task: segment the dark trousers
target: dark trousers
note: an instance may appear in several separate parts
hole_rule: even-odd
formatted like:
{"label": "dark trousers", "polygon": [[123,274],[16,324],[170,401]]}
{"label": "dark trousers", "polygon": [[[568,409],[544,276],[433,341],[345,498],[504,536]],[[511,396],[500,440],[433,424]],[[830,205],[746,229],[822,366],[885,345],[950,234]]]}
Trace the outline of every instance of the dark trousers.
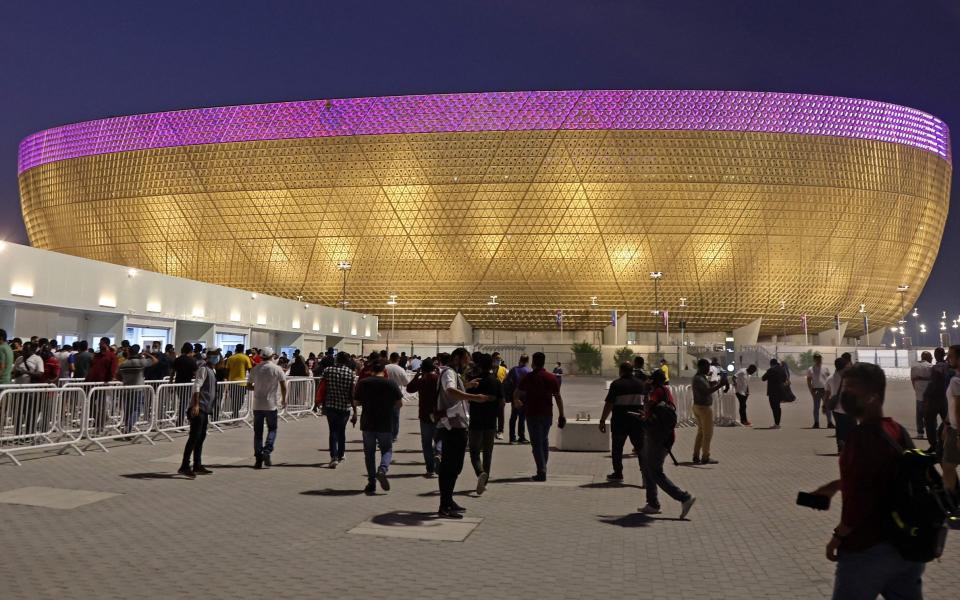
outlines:
{"label": "dark trousers", "polygon": [[524,441],[526,437],[525,430],[525,409],[521,407],[518,409],[511,404],[511,410],[509,426],[509,438],[511,442],[521,440],[519,441]]}
{"label": "dark trousers", "polygon": [[769,397],[769,403],[773,414],[774,420],[775,425],[779,426],[781,419],[781,403],[779,399],[773,397]]}
{"label": "dark trousers", "polygon": [[208,429],[209,415],[201,411],[196,417],[188,416],[189,422],[189,432],[187,441],[184,450],[181,468],[189,468],[192,454],[194,468],[203,466],[202,455],[202,450]]}
{"label": "dark trousers", "polygon": [[672,498],[680,502],[686,501],[691,495],[681,489],[664,474],[664,463],[670,449],[658,441],[647,439],[642,451],[642,466],[645,484],[647,504],[651,506],[659,508],[658,488],[662,490]]}
{"label": "dark trousers", "polygon": [[835,430],[838,453],[842,450],[847,438],[855,425],[855,421],[847,414],[834,411],[833,414],[835,425]]}
{"label": "dark trousers", "polygon": [[925,401],[921,399],[916,402],[916,421],[918,436],[925,436],[925,417],[926,405]]}
{"label": "dark trousers", "polygon": [[552,423],[552,416],[532,416],[527,418],[527,424],[533,456],[535,461],[536,469],[538,475],[545,475],[547,471],[547,465],[549,457],[549,433]]}
{"label": "dark trousers", "polygon": [[644,441],[642,428],[639,422],[635,423],[624,424],[611,432],[611,456],[614,473],[622,475],[623,471],[623,453],[625,442],[629,438],[634,448],[638,450],[637,460],[642,472],[642,450]]}
{"label": "dark trousers", "polygon": [[440,495],[440,505],[442,509],[453,505],[453,494],[457,479],[462,470],[467,446],[467,430],[462,428],[446,429],[441,428],[438,433],[442,443],[441,456],[438,472],[438,480]]}
{"label": "dark trousers", "polygon": [[[819,418],[821,411],[821,407],[826,398],[825,388],[814,388],[812,392],[813,404],[814,427],[819,427]],[[828,425],[833,425],[832,412],[828,411],[826,417]]]}
{"label": "dark trousers", "polygon": [[470,459],[476,475],[478,476],[482,473],[490,474],[495,436],[495,429],[487,429],[485,430],[470,430],[468,435]]}
{"label": "dark trousers", "polygon": [[[254,443],[255,457],[269,456],[273,452],[276,438],[277,437],[278,415],[277,410],[255,410],[253,423],[254,429]],[[263,432],[265,422],[268,430],[265,443],[263,440]]]}
{"label": "dark trousers", "polygon": [[745,426],[749,421],[747,417],[747,402],[749,394],[740,394],[735,394],[739,404],[739,409],[740,423]]}
{"label": "dark trousers", "polygon": [[937,418],[939,417],[941,423],[946,420],[947,412],[947,407],[945,402],[932,402],[928,400],[925,403],[924,423],[927,440],[931,447],[935,449],[939,455],[942,446],[940,433],[940,429]]}
{"label": "dark trousers", "polygon": [[324,413],[328,421],[329,437],[329,451],[331,460],[341,460],[344,458],[346,437],[345,430],[350,417],[350,412],[335,409],[327,408]]}
{"label": "dark trousers", "polygon": [[504,433],[505,421],[505,402],[501,402],[499,408],[497,419],[496,432],[500,434]]}

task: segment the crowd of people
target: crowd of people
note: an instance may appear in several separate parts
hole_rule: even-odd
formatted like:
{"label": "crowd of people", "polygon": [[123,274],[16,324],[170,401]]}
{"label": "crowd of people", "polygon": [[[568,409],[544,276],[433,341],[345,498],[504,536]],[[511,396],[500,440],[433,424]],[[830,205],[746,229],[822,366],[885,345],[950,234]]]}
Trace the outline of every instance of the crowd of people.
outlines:
{"label": "crowd of people", "polygon": [[[547,482],[550,428],[565,426],[560,365],[548,372],[544,353],[523,356],[509,369],[498,353],[470,353],[463,348],[424,359],[383,351],[360,357],[330,349],[320,357],[295,352],[290,359],[270,348],[246,350],[241,344],[227,352],[185,344],[178,355],[171,346],[143,348],[123,342],[116,348],[104,337],[94,352],[84,342],[58,348],[47,339],[9,340],[0,329],[0,384],[45,382],[68,376],[94,382],[119,380],[130,385],[152,378],[192,384],[192,397],[185,410],[190,425],[179,473],[189,478],[212,473],[203,463],[202,451],[209,420],[216,403],[218,381],[243,381],[250,392],[254,431],[254,468],[268,468],[277,443],[278,413],[285,405],[289,377],[317,376],[317,408],[328,421],[330,469],[344,465],[347,425],[359,426],[362,436],[367,495],[390,490],[390,468],[405,392],[415,395],[426,478],[438,479],[440,517],[459,520],[466,509],[455,501],[453,492],[467,460],[475,473],[477,496],[485,493],[493,466],[495,442],[508,428],[510,444],[530,444],[533,461],[532,481]],[[820,428],[821,416],[835,430],[841,477],[806,495],[823,499],[808,505],[824,508],[838,491],[844,497],[840,520],[826,549],[827,559],[837,562],[834,598],[922,598],[923,564],[943,549],[937,522],[893,523],[912,516],[903,503],[914,502],[925,491],[944,515],[943,531],[959,496],[957,469],[960,459],[960,344],[924,354],[910,372],[916,397],[916,435],[930,444],[926,452],[914,454],[911,434],[883,412],[887,377],[877,365],[855,362],[850,354],[839,355],[830,371],[818,353],[803,374],[812,403],[812,429]],[[611,482],[623,481],[624,446],[629,439],[635,451],[646,495],[644,514],[660,514],[659,490],[680,503],[680,518],[686,518],[696,498],[673,482],[664,471],[665,458],[672,456],[677,416],[666,363],[648,371],[641,356],[621,366],[605,397],[598,427],[605,433],[610,419],[612,473],[606,477]],[[718,465],[711,452],[714,419],[713,405],[720,391],[728,391],[732,384],[717,362],[700,359],[691,385],[696,426],[692,464]],[[773,358],[762,377],[776,430],[781,427],[781,404],[796,399],[787,365]],[[747,415],[751,380],[759,371],[752,363],[736,371],[732,378],[742,426],[752,426]],[[904,493],[904,477],[910,467],[927,469],[912,484],[910,497]],[[914,532],[904,540],[897,530],[908,526]]]}

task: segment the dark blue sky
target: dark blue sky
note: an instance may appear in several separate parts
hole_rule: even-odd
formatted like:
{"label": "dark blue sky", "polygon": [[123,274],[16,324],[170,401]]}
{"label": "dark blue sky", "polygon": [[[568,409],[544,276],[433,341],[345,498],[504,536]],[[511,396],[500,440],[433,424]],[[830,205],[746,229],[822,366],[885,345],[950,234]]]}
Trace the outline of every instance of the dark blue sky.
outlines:
{"label": "dark blue sky", "polygon": [[[16,155],[18,141],[29,133],[58,124],[109,116],[202,106],[318,98],[438,92],[602,88],[684,88],[806,92],[884,100],[925,110],[946,120],[960,140],[960,9],[953,0],[886,0],[856,1],[724,0],[643,2],[639,0],[607,0],[384,2],[275,1],[55,2],[33,0],[4,4],[0,16],[0,237],[25,243],[17,190]],[[940,256],[918,306],[930,325],[941,310],[960,313],[955,261],[960,255],[960,221],[955,194]]]}

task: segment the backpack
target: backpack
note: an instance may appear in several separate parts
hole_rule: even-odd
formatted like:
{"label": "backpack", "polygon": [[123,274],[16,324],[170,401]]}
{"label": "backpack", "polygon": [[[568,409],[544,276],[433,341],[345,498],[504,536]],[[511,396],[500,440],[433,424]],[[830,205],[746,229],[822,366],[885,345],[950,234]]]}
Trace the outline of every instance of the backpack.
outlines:
{"label": "backpack", "polygon": [[[650,417],[647,421],[648,432],[652,435],[653,438],[661,441],[667,445],[672,445],[674,428],[676,428],[678,421],[675,407],[665,400],[663,400],[654,405],[650,409]],[[670,394],[668,387],[664,389],[665,394]]]}
{"label": "backpack", "polygon": [[881,427],[881,433],[888,443],[895,448],[899,456],[888,525],[892,543],[905,560],[919,562],[929,562],[940,557],[944,548],[948,528],[947,523],[950,513],[956,508],[949,493],[944,487],[942,479],[935,467],[937,460],[934,454],[914,448],[907,430],[900,425],[900,442],[893,439]]}

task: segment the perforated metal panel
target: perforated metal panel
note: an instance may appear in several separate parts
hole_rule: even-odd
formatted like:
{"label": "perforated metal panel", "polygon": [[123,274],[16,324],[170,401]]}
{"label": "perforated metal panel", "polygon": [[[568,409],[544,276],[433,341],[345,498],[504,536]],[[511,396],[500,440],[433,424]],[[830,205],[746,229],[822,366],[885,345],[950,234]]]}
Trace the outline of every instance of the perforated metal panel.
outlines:
{"label": "perforated metal panel", "polygon": [[[939,247],[948,206],[950,176],[948,132],[939,120],[909,109],[856,100],[776,94],[705,92],[533,92],[324,101],[142,115],[47,130],[23,141],[20,160],[23,213],[32,244],[39,247],[200,280],[333,305],[341,298],[340,260],[351,261],[347,295],[352,308],[390,318],[387,295],[397,293],[396,328],[445,328],[459,309],[475,326],[520,329],[556,328],[555,311],[563,308],[566,328],[596,328],[608,324],[610,308],[627,311],[632,327],[653,329],[654,288],[648,272],[661,270],[660,307],[687,321],[689,330],[731,329],[763,316],[766,333],[800,329],[799,314],[809,314],[810,331],[831,328],[834,313],[851,322],[848,334],[858,333],[860,303],[865,303],[876,326],[896,320],[900,302],[896,286],[908,283],[907,305],[920,293]],[[491,293],[499,296],[496,310],[486,306]],[[588,309],[592,295],[601,308]]]}

